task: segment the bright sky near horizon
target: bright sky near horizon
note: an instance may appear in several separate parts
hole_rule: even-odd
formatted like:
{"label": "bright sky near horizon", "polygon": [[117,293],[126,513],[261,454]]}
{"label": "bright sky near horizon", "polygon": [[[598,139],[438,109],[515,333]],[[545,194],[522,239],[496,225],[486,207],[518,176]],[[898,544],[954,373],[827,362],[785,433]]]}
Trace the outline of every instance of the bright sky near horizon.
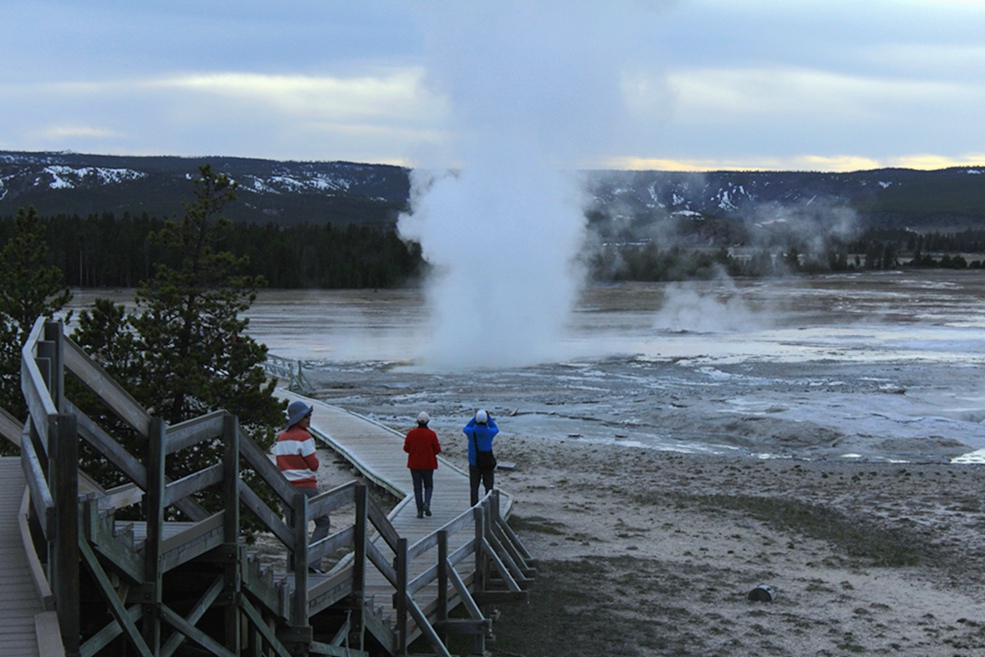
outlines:
{"label": "bright sky near horizon", "polygon": [[562,167],[689,170],[742,169],[847,171],[892,166],[934,168],[985,163],[985,0],[469,0],[334,0],[256,1],[4,0],[0,5],[0,149],[134,155],[235,156],[291,160],[337,160],[417,166],[466,163],[457,144],[480,132],[486,149],[498,139],[545,140],[545,156]]}

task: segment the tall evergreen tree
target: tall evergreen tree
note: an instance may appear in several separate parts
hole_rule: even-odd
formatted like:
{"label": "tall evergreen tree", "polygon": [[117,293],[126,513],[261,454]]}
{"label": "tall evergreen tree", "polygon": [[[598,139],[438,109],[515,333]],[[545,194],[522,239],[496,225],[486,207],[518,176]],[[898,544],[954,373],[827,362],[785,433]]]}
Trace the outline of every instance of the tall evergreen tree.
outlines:
{"label": "tall evergreen tree", "polygon": [[[222,249],[230,223],[220,215],[225,205],[234,199],[235,182],[205,165],[199,168],[194,200],[184,206],[184,217],[166,222],[150,239],[168,253],[167,264],[158,265],[155,275],[138,287],[134,312],[126,316],[122,307],[101,299],[91,310],[82,311],[75,339],[130,391],[151,413],[173,424],[222,408],[238,416],[242,427],[264,447],[270,446],[283,417],[283,405],[273,394],[276,383],[267,379],[262,367],[268,350],[245,333],[249,320],[241,316],[252,304],[263,278],[240,275],[247,262]],[[177,478],[218,458],[221,446],[216,444],[209,449],[176,455],[168,461],[168,475]]]}
{"label": "tall evergreen tree", "polygon": [[26,406],[20,391],[20,371],[21,349],[36,320],[42,316],[50,318],[71,300],[71,293],[63,285],[62,271],[57,267],[45,264],[48,247],[44,237],[44,227],[35,209],[30,207],[26,210],[19,209],[15,218],[13,234],[0,251],[0,405],[18,418],[26,417]]}

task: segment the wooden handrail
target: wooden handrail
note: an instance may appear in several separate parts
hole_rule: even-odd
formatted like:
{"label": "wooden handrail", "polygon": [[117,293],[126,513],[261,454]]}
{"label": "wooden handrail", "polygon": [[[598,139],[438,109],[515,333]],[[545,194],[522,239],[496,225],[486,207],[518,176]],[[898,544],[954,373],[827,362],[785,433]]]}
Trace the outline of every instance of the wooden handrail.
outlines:
{"label": "wooden handrail", "polygon": [[376,566],[379,571],[392,586],[397,587],[397,575],[396,570],[373,543],[368,543],[366,547],[366,553],[371,563]]}
{"label": "wooden handrail", "polygon": [[18,518],[19,529],[32,580],[42,606],[45,611],[53,610],[55,606],[55,600],[39,558],[35,549],[28,522],[31,504],[29,488],[25,488],[22,498]]}
{"label": "wooden handrail", "polygon": [[80,436],[131,480],[143,489],[146,489],[146,468],[140,461],[125,449],[97,423],[80,410],[70,400],[64,400],[65,411],[75,415],[78,421]]}
{"label": "wooden handrail", "polygon": [[19,421],[5,409],[0,406],[0,436],[4,437],[15,446],[20,447],[21,441],[21,435],[24,427],[24,423]]}
{"label": "wooden handrail", "polygon": [[375,504],[369,504],[367,511],[368,519],[370,523],[379,533],[381,537],[391,550],[396,550],[399,539],[399,535],[384,513]]}
{"label": "wooden handrail", "polygon": [[252,440],[240,440],[240,453],[254,471],[277,495],[283,502],[287,503],[292,499],[294,492],[293,486],[288,482],[271,460],[269,456]]}
{"label": "wooden handrail", "polygon": [[50,490],[42,467],[31,440],[27,439],[23,441],[21,449],[21,461],[28,489],[31,494],[31,501],[36,515],[41,521],[42,531],[46,537],[53,537],[55,530],[55,507],[53,497]]}
{"label": "wooden handrail", "polygon": [[46,447],[48,443],[49,424],[52,418],[56,417],[57,411],[45,387],[40,370],[32,358],[30,362],[22,359],[21,389],[28,407],[30,420],[39,437],[41,445]]}
{"label": "wooden handrail", "polygon": [[265,503],[242,479],[238,484],[240,499],[260,522],[268,530],[284,545],[292,545],[291,530],[285,523],[280,515],[269,508]]}
{"label": "wooden handrail", "polygon": [[341,507],[354,502],[355,498],[355,489],[359,485],[357,481],[351,481],[326,491],[322,492],[308,500],[307,520],[312,520],[323,515],[327,515]]}
{"label": "wooden handrail", "polygon": [[168,426],[165,433],[165,454],[171,454],[204,441],[221,437],[223,430],[223,421],[228,412],[219,410],[174,425]]}
{"label": "wooden handrail", "polygon": [[181,499],[188,497],[207,488],[221,484],[223,480],[223,463],[218,463],[192,473],[180,479],[167,483],[164,490],[164,494],[162,502],[165,507],[171,506]]}
{"label": "wooden handrail", "polygon": [[311,563],[318,563],[326,556],[340,549],[353,546],[355,538],[355,526],[349,526],[322,539],[317,542],[309,545],[309,558]]}
{"label": "wooden handrail", "polygon": [[446,523],[420,539],[408,548],[408,556],[412,560],[436,546],[439,532],[444,531],[453,536],[466,527],[471,527],[472,517],[472,510],[469,509]]}
{"label": "wooden handrail", "polygon": [[64,340],[65,364],[66,369],[74,374],[91,390],[95,393],[113,410],[115,414],[145,437],[149,435],[151,419],[150,414],[100,366],[95,362],[72,340],[66,337]]}

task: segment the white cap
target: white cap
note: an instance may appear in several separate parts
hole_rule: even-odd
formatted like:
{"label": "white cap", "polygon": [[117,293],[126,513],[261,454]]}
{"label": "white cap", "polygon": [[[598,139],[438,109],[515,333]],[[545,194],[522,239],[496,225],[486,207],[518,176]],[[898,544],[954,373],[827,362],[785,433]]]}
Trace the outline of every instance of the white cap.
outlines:
{"label": "white cap", "polygon": [[488,419],[488,413],[483,409],[481,409],[476,412],[475,419],[477,423],[483,424],[487,423]]}
{"label": "white cap", "polygon": [[421,411],[417,417],[418,424],[427,424],[430,418],[427,412]]}

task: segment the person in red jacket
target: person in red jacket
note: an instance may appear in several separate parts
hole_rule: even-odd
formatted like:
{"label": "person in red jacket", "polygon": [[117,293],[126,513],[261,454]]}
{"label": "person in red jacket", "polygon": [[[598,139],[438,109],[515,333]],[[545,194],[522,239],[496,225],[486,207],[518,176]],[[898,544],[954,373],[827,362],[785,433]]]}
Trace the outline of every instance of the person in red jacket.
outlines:
{"label": "person in red jacket", "polygon": [[[285,431],[280,433],[273,448],[278,468],[288,481],[300,492],[310,498],[319,494],[315,472],[321,467],[315,449],[315,443],[309,429],[313,408],[301,401],[293,401],[288,408],[288,425]],[[326,515],[315,518],[315,528],[309,543],[316,543],[329,535],[330,527],[330,517]],[[311,565],[312,572],[321,573],[317,563]]]}
{"label": "person in red jacket", "polygon": [[432,515],[430,506],[433,490],[433,475],[437,467],[436,455],[440,453],[441,449],[436,433],[428,427],[429,417],[427,413],[423,411],[417,417],[417,427],[407,433],[403,449],[408,455],[408,461],[407,466],[411,472],[418,518]]}

